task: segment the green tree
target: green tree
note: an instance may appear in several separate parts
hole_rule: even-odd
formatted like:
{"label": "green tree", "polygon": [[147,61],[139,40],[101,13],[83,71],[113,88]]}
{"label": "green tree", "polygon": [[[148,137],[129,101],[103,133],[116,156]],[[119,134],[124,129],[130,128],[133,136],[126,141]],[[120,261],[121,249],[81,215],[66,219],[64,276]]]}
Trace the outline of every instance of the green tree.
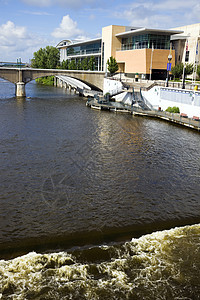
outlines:
{"label": "green tree", "polygon": [[69,60],[63,60],[61,64],[61,68],[66,70],[69,69]]}
{"label": "green tree", "polygon": [[180,64],[177,64],[173,67],[172,67],[171,71],[175,79],[176,78],[181,78],[181,77],[183,73],[183,63],[178,63]]}
{"label": "green tree", "polygon": [[197,74],[200,80],[200,65],[198,65],[197,70]]}
{"label": "green tree", "polygon": [[[171,71],[174,76],[174,78],[178,78],[180,79],[182,77],[183,73],[184,64],[182,63],[178,63],[180,64],[176,64],[174,67],[173,66]],[[186,76],[192,74],[193,70],[193,64],[186,64],[185,67],[185,74]]]}
{"label": "green tree", "polygon": [[71,70],[76,70],[76,63],[74,59],[70,61],[68,65],[68,69]]}
{"label": "green tree", "polygon": [[81,60],[79,59],[77,63],[77,70],[81,70],[82,69]]}
{"label": "green tree", "polygon": [[194,66],[191,62],[190,64],[186,64],[185,71],[185,75],[189,75],[193,73],[193,70]]}
{"label": "green tree", "polygon": [[45,48],[41,48],[36,52],[34,52],[33,58],[31,62],[31,65],[34,69],[35,68],[54,69],[58,67],[60,63],[59,64],[60,58],[60,53],[58,49],[52,46],[48,46]]}
{"label": "green tree", "polygon": [[111,56],[107,61],[108,69],[108,70],[111,74],[111,75],[118,71],[119,68],[117,62],[115,58]]}
{"label": "green tree", "polygon": [[89,70],[93,71],[95,67],[95,59],[93,55],[89,60],[88,62],[88,66]]}
{"label": "green tree", "polygon": [[88,70],[88,58],[84,58],[81,63],[81,69],[84,70]]}

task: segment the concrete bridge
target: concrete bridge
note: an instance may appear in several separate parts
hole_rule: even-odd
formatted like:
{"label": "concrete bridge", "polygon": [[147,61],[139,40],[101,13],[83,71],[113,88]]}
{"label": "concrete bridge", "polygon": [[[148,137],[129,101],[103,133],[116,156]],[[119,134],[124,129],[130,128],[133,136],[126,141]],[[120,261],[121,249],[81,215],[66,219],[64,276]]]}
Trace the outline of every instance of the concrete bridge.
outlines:
{"label": "concrete bridge", "polygon": [[27,83],[37,78],[43,77],[46,76],[54,76],[63,75],[78,79],[79,80],[89,85],[94,89],[100,90],[103,91],[103,86],[104,82],[105,72],[97,71],[70,70],[52,69],[45,69],[23,68],[8,68],[0,67],[0,77],[13,83],[16,85],[16,96],[18,97],[22,97],[26,96],[25,87],[26,83]]}

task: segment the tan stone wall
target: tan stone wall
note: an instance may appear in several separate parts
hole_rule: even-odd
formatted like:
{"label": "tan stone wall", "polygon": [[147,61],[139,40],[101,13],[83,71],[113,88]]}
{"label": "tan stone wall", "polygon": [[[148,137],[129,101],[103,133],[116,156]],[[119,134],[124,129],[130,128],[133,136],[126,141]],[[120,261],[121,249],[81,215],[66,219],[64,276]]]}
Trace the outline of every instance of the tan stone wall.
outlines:
{"label": "tan stone wall", "polygon": [[114,36],[118,33],[124,32],[126,28],[125,26],[119,26],[112,25],[102,28],[102,46],[104,42],[104,72],[106,69],[106,63],[108,59],[112,56],[115,57],[116,49],[120,48],[121,47],[121,43],[119,39],[116,37]]}
{"label": "tan stone wall", "polygon": [[122,63],[124,62],[125,64],[125,73],[146,73],[146,49],[139,49],[137,50],[118,51],[116,53],[116,58],[117,62]]}
{"label": "tan stone wall", "polygon": [[[138,50],[117,51],[116,54],[116,59],[118,63],[125,63],[125,73],[135,73],[146,74],[150,74],[150,70],[151,58],[152,50],[150,49],[136,49]],[[167,69],[169,50],[166,50],[154,49],[153,53],[152,64],[152,69]],[[176,51],[172,50],[172,60],[171,62],[173,67],[175,64],[175,52]]]}
{"label": "tan stone wall", "polygon": [[[154,49],[153,53],[152,62],[152,69],[161,69],[165,70],[167,69],[168,57],[170,50],[160,49]],[[151,57],[152,51],[151,49],[146,49],[146,74],[150,74]],[[172,58],[171,62],[172,64],[172,68],[175,64],[175,52],[176,51],[172,50]]]}

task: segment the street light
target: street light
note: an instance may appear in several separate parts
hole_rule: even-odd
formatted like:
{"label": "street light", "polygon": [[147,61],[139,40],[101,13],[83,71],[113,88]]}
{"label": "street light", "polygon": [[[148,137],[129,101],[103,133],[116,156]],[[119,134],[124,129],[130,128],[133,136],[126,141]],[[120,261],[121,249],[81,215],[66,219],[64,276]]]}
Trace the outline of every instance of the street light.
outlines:
{"label": "street light", "polygon": [[171,44],[170,46],[170,52],[168,56],[167,71],[167,76],[166,87],[168,87],[169,75],[169,71],[171,71],[171,62],[172,58],[171,49]]}

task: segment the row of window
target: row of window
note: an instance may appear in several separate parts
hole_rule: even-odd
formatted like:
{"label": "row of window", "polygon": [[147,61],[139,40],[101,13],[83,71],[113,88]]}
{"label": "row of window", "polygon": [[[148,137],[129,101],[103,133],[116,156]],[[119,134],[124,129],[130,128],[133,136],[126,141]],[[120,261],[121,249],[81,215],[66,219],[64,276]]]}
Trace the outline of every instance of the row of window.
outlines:
{"label": "row of window", "polygon": [[122,38],[122,43],[121,50],[128,50],[149,48],[160,49],[170,49],[170,36],[166,35],[157,35],[149,34],[146,34],[142,35],[134,36],[127,38]]}
{"label": "row of window", "polygon": [[67,48],[67,56],[79,55],[92,54],[97,53],[101,53],[101,41],[98,42],[90,44],[83,45],[77,46],[71,46]]}
{"label": "row of window", "polygon": [[[122,43],[121,50],[128,50],[137,49],[150,48],[154,47],[156,49],[169,49],[170,47],[170,36],[168,35],[142,34],[144,35],[133,36],[128,38],[122,38]],[[98,41],[98,42],[86,44],[84,45],[76,46],[70,45],[72,46],[67,47],[66,52],[67,56],[84,55],[90,54],[101,53],[101,41]]]}

